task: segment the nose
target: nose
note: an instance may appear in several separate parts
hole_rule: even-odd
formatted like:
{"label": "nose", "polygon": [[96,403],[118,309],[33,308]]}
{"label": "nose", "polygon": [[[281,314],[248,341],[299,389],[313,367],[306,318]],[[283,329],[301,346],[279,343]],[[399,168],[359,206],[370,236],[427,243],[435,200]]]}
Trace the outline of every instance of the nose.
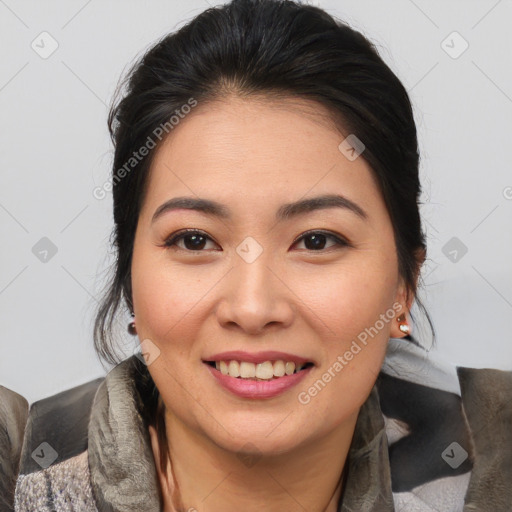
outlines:
{"label": "nose", "polygon": [[222,282],[220,303],[217,308],[217,317],[220,324],[226,328],[237,328],[250,335],[259,335],[273,328],[285,328],[292,324],[295,309],[293,304],[294,294],[284,280],[281,272],[272,263],[272,258],[262,254],[249,264],[242,259],[238,261]]}

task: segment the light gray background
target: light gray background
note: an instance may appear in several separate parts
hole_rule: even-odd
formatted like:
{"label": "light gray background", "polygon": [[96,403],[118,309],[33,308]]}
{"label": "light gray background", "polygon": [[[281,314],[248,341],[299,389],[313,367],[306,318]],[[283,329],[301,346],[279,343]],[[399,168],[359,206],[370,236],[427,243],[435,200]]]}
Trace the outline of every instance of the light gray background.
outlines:
{"label": "light gray background", "polygon": [[[0,106],[1,112],[0,165],[0,219],[1,233],[0,288],[1,334],[0,383],[24,395],[31,402],[106,374],[92,347],[92,311],[111,261],[109,238],[112,226],[112,196],[96,201],[91,190],[109,178],[112,150],[106,126],[107,110],[121,72],[158,39],[208,7],[206,0],[140,1],[45,1],[0,0]],[[428,260],[422,271],[426,286],[420,294],[429,309],[438,333],[438,353],[447,360],[458,365],[512,369],[512,178],[510,148],[512,109],[512,1],[355,0],[327,1],[311,2],[347,21],[379,45],[381,56],[402,80],[414,104],[422,154],[421,175],[424,190],[422,214],[428,236]],[[45,30],[59,43],[56,51],[45,60],[30,47],[34,40],[38,45]],[[45,264],[34,255],[32,248],[45,236],[59,249]],[[130,355],[136,341],[127,334],[122,341]],[[458,57],[464,41],[452,32],[456,31],[470,46]],[[456,262],[449,242],[455,236]],[[465,255],[459,251],[461,241],[468,248]]]}

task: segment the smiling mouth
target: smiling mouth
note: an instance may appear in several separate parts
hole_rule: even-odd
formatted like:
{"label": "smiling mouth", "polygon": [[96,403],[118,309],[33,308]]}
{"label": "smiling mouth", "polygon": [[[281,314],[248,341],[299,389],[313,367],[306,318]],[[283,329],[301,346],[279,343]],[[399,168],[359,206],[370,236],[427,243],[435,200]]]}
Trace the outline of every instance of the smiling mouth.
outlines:
{"label": "smiling mouth", "polygon": [[224,375],[239,379],[247,380],[264,381],[274,380],[301,372],[315,365],[311,362],[296,365],[292,362],[287,362],[280,360],[276,361],[267,361],[257,364],[241,361],[203,361],[207,364]]}

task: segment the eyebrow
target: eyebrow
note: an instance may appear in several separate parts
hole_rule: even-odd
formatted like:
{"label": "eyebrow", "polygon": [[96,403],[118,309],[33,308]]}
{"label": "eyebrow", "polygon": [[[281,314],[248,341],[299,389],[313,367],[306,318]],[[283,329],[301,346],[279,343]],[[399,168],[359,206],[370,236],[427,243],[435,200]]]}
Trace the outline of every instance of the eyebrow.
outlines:
{"label": "eyebrow", "polygon": [[[276,212],[276,221],[284,221],[312,211],[331,208],[340,208],[352,212],[364,220],[368,220],[368,215],[362,207],[342,195],[329,194],[312,198],[304,199],[295,202],[282,205]],[[153,215],[151,223],[153,223],[166,212],[178,209],[188,209],[198,211],[207,215],[227,220],[232,218],[231,212],[228,207],[215,201],[201,198],[185,197],[177,197],[167,201],[158,207]]]}

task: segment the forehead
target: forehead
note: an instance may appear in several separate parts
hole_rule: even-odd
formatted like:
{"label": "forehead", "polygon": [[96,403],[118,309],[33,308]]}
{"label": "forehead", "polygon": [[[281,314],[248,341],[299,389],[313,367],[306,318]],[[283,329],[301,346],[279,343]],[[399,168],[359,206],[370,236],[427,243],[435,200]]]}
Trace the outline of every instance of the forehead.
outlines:
{"label": "forehead", "polygon": [[198,105],[176,125],[156,151],[150,171],[145,205],[153,209],[171,197],[184,195],[206,197],[242,208],[253,208],[259,204],[277,204],[311,195],[338,193],[355,200],[366,210],[378,214],[376,209],[384,207],[377,184],[370,167],[362,157],[350,161],[339,149],[340,144],[348,134],[340,133],[327,109],[317,102],[293,98],[283,99],[261,97],[249,98],[230,97],[222,100]]}

